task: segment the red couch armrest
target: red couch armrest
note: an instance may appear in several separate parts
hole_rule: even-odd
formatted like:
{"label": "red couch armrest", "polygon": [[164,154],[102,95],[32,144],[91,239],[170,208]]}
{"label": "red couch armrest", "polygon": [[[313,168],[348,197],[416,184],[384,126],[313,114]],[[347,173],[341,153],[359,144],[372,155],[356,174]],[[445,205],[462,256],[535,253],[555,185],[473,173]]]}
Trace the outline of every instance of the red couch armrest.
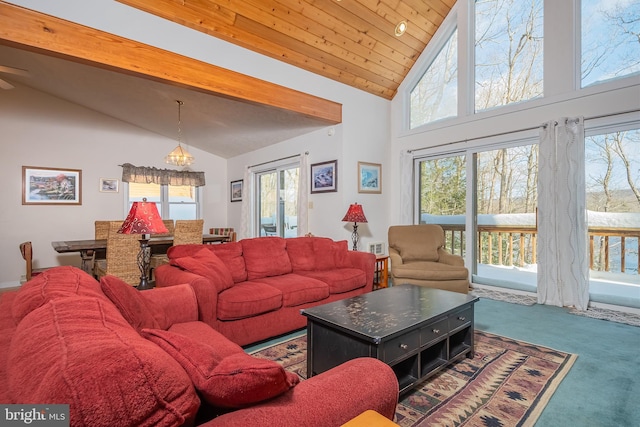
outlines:
{"label": "red couch armrest", "polygon": [[357,268],[363,270],[366,274],[366,291],[369,292],[373,290],[373,282],[375,271],[376,256],[372,253],[367,252],[351,251],[347,251],[347,259],[353,268]]}
{"label": "red couch armrest", "polygon": [[180,284],[189,284],[195,293],[198,306],[198,320],[205,322],[215,329],[217,329],[217,303],[219,290],[212,284],[210,280],[204,277],[181,269],[175,266],[168,264],[159,266],[155,270],[156,287],[161,287],[174,286]]}
{"label": "red couch armrest", "polygon": [[165,312],[169,326],[175,324],[196,321],[198,320],[198,305],[195,293],[190,284],[182,284],[173,286],[157,288],[139,293],[145,299],[151,303],[151,306],[160,308]]}
{"label": "red couch armrest", "polygon": [[371,409],[393,420],[398,399],[398,382],[392,369],[381,361],[371,358],[358,358],[344,363],[330,370],[302,382],[284,394],[272,400],[220,416],[204,424],[209,427],[217,426],[234,427],[278,425],[280,427],[306,427],[339,426],[365,411]]}

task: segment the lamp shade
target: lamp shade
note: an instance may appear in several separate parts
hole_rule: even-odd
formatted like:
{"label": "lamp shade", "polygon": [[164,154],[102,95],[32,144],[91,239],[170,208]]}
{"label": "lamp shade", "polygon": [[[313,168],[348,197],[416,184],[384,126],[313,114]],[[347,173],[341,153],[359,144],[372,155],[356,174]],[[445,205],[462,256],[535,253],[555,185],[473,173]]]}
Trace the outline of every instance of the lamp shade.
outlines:
{"label": "lamp shade", "polygon": [[350,206],[342,221],[348,222],[361,223],[367,223],[367,220],[365,216],[361,205],[355,203],[350,205]]}
{"label": "lamp shade", "polygon": [[155,203],[151,202],[147,202],[145,197],[142,202],[134,202],[127,216],[117,233],[126,234],[148,234],[167,233],[168,231],[163,222],[160,216]]}

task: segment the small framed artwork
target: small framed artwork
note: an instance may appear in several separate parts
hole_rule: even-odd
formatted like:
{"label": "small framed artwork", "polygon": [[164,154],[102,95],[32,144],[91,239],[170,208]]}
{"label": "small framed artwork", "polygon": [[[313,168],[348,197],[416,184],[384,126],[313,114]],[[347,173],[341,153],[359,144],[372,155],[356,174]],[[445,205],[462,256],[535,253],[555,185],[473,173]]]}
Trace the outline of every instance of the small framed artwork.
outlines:
{"label": "small framed artwork", "polygon": [[326,162],[313,164],[311,166],[311,193],[337,192],[337,160],[336,160]]}
{"label": "small framed artwork", "polygon": [[232,181],[230,185],[231,202],[237,202],[242,201],[243,185],[243,180],[235,180],[237,181]]}
{"label": "small framed artwork", "polygon": [[382,177],[381,164],[368,163],[364,162],[358,162],[358,193],[364,193],[381,194],[381,183]]}
{"label": "small framed artwork", "polygon": [[100,178],[99,185],[99,191],[101,192],[112,193],[117,193],[119,190],[119,183],[118,179],[104,178]]}
{"label": "small framed artwork", "polygon": [[40,167],[22,166],[22,205],[82,205],[82,171],[75,169],[64,169]]}

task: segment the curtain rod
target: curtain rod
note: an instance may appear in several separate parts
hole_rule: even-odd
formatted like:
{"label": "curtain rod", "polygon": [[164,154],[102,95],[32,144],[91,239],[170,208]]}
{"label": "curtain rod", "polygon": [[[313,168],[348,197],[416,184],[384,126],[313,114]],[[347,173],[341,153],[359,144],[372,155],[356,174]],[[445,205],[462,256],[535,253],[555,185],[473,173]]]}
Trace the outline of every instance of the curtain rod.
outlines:
{"label": "curtain rod", "polygon": [[[537,129],[541,127],[545,128],[548,124],[543,124],[539,126],[532,127],[511,131],[502,132],[489,135],[470,138],[441,144],[424,147],[408,150],[407,149],[407,153],[412,153],[415,151],[420,151],[425,149],[442,147],[476,140],[496,137],[510,134],[519,132],[523,132]],[[584,118],[584,120],[590,120],[608,117],[636,112],[640,111],[639,109],[635,109],[611,114],[606,114]]]}
{"label": "curtain rod", "polygon": [[260,163],[248,166],[247,165],[247,169],[249,169],[255,167],[260,166],[271,163],[289,159],[297,157],[304,155],[308,155],[309,154],[308,150],[303,153],[289,156]]}

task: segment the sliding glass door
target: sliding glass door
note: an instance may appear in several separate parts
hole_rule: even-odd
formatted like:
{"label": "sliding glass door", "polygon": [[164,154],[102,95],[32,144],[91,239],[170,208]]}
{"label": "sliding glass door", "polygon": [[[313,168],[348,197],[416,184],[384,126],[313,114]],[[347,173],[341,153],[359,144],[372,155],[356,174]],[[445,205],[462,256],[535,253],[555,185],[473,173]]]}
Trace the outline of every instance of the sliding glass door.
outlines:
{"label": "sliding glass door", "polygon": [[255,221],[259,236],[297,237],[298,193],[299,167],[290,165],[275,169],[256,173],[256,195],[257,205]]}

